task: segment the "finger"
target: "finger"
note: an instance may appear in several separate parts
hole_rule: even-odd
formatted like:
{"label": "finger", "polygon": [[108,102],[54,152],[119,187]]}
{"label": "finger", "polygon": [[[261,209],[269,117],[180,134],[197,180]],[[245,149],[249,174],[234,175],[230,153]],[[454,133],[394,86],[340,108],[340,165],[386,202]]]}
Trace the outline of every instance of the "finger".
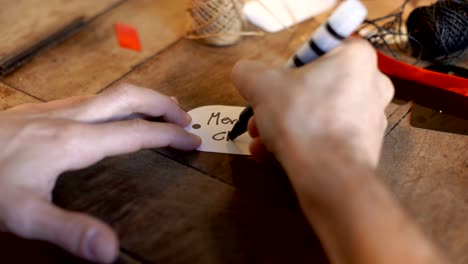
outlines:
{"label": "finger", "polygon": [[175,97],[171,96],[170,99],[174,101],[179,107],[180,105],[178,99]]}
{"label": "finger", "polygon": [[385,113],[384,114],[383,112],[382,117],[380,120],[380,131],[382,135],[384,135],[386,130],[388,126],[388,120]]}
{"label": "finger", "polygon": [[114,261],[118,254],[118,241],[115,233],[107,225],[96,219],[84,214],[66,211],[54,206],[48,202],[37,197],[26,195],[7,214],[7,229],[21,237],[29,239],[34,239],[51,242],[76,255],[91,261],[102,263],[110,263]]}
{"label": "finger", "polygon": [[61,99],[43,103],[29,103],[16,106],[7,110],[7,112],[12,113],[32,114],[36,117],[40,117],[49,116],[54,112],[59,110],[72,109],[80,105],[91,98],[91,96],[75,96],[64,99]]}
{"label": "finger", "polygon": [[137,113],[155,117],[161,116],[167,121],[178,125],[184,127],[190,124],[191,118],[184,110],[180,108],[177,101],[153,90],[128,84],[124,84],[109,90],[97,96],[86,109],[82,118],[89,121],[98,120],[104,121],[125,119],[126,116]]}
{"label": "finger", "polygon": [[[143,149],[151,148],[170,147],[182,150],[192,150],[197,148],[201,143],[201,138],[186,131],[182,128],[176,125],[168,123],[158,123],[137,119],[131,120],[97,124],[78,124],[70,127],[67,142],[60,144],[64,146],[67,155],[63,169],[76,169],[85,167],[91,165],[105,157],[134,152]],[[80,160],[75,158],[80,156]]]}
{"label": "finger", "polygon": [[[262,96],[264,90],[269,88],[268,85],[262,85],[258,83],[259,77],[266,78],[277,77],[279,71],[271,68],[264,64],[259,62],[251,61],[239,61],[234,67],[232,71],[231,78],[235,86],[243,97],[250,102],[254,104],[259,98],[257,97]],[[268,81],[275,81],[272,79]]]}
{"label": "finger", "polygon": [[144,115],[154,117],[162,117],[167,121],[178,125],[184,127],[190,124],[191,119],[189,115],[179,106],[177,101],[169,97],[150,89],[136,86],[129,84],[124,84],[115,88],[107,90],[91,99],[72,109],[64,109],[56,113],[55,117],[70,119],[77,121],[94,123],[128,119],[136,114]]}
{"label": "finger", "polygon": [[254,138],[259,136],[259,133],[257,128],[256,125],[254,118],[253,117],[249,119],[248,124],[248,132],[251,137]]}
{"label": "finger", "polygon": [[260,160],[266,160],[270,158],[272,154],[271,154],[258,136],[251,141],[249,148],[250,151],[254,157]]}
{"label": "finger", "polygon": [[371,44],[367,41],[360,38],[353,37],[345,39],[342,45],[321,57],[317,60],[324,61],[335,64],[338,62],[332,60],[336,59],[340,61],[340,65],[344,67],[349,67],[349,70],[358,71],[362,74],[369,74],[372,70],[372,74],[377,68],[377,55],[376,51]]}
{"label": "finger", "polygon": [[379,73],[379,77],[380,88],[382,95],[382,99],[385,105],[388,105],[393,99],[395,92],[393,84],[391,80],[387,76],[380,72]]}

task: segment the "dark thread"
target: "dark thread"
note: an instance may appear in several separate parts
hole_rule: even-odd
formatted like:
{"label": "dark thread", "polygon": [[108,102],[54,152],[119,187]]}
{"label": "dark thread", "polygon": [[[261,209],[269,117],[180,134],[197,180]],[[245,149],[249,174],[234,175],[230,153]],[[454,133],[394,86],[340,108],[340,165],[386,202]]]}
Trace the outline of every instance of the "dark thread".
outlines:
{"label": "dark thread", "polygon": [[[364,37],[378,49],[389,52],[394,58],[399,59],[396,50],[409,54],[418,59],[414,64],[418,64],[421,58],[422,59],[438,63],[449,63],[454,60],[462,57],[468,46],[468,0],[441,0],[429,6],[416,8],[410,15],[405,23],[403,19],[403,13],[409,1],[405,0],[400,10],[392,14],[372,20],[366,20],[364,24],[372,26],[376,29],[376,33]],[[393,44],[388,43],[387,39],[394,39]],[[408,33],[405,33],[403,29],[406,24]],[[409,41],[404,41],[405,37]]]}
{"label": "dark thread", "polygon": [[[399,11],[373,20],[365,20],[365,24],[373,27],[376,29],[376,33],[375,33],[365,37],[372,45],[378,49],[390,52],[394,58],[398,59],[397,54],[394,49],[395,48],[405,53],[409,53],[410,47],[409,43],[403,40],[404,37],[412,38],[403,32],[403,13],[409,0],[405,0],[401,7]],[[393,48],[387,41],[389,37],[393,39],[396,44]],[[419,62],[419,55],[418,60]]]}

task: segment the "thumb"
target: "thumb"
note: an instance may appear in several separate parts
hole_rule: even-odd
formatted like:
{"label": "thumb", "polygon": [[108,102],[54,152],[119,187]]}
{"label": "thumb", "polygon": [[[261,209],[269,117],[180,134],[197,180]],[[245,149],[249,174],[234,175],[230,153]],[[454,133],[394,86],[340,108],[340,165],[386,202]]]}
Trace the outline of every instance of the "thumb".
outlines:
{"label": "thumb", "polygon": [[9,231],[24,238],[41,240],[53,243],[59,246],[73,254],[88,260],[101,263],[111,263],[117,258],[118,250],[118,241],[114,232],[106,225],[100,221],[87,215],[80,213],[66,211],[57,207],[42,199],[36,198],[29,198],[15,204],[15,208],[6,214],[6,226]]}
{"label": "thumb", "polygon": [[[280,72],[279,70],[266,65],[260,62],[254,61],[239,61],[234,67],[231,75],[231,79],[237,89],[244,98],[251,103],[255,103],[262,95],[264,90],[267,90],[268,86],[266,83],[263,85],[265,79],[271,79],[272,77],[279,76]],[[267,81],[273,81],[272,79]]]}

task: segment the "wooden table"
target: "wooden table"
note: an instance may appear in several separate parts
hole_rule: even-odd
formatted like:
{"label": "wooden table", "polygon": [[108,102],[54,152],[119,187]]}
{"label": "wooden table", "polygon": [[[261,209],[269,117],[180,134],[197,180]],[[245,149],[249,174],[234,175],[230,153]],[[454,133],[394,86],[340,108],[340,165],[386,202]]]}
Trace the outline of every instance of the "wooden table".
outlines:
{"label": "wooden table", "polygon": [[[248,157],[192,152],[182,152],[169,149],[151,149],[132,154],[106,159],[87,169],[66,173],[60,177],[54,192],[54,202],[62,207],[95,215],[115,228],[121,241],[120,263],[328,263],[316,237],[303,218],[285,176],[278,165],[265,164]],[[317,26],[324,16],[306,22],[291,30],[259,37],[245,38],[237,45],[225,48],[208,47],[182,38],[184,28],[180,22],[162,23],[166,21],[180,21],[181,3],[174,1],[127,0],[123,1],[109,1],[107,10],[93,14],[82,31],[63,43],[35,57],[31,62],[0,81],[1,109],[27,102],[47,101],[72,95],[93,94],[126,81],[148,87],[166,94],[175,95],[187,109],[210,104],[246,105],[229,81],[229,73],[234,63],[241,59],[257,59],[273,64],[282,64]],[[381,177],[428,234],[453,257],[455,263],[468,263],[468,195],[468,120],[438,112],[447,104],[430,105],[430,99],[436,97],[439,104],[451,96],[444,93],[433,92],[428,96],[426,90],[397,82],[398,96],[387,109],[389,124],[385,138],[381,163],[379,169]],[[26,241],[7,234],[0,234],[0,241],[3,251],[1,262],[10,263],[84,263],[55,247],[41,242]],[[143,53],[120,49],[115,41],[111,24],[117,20],[133,24],[138,28],[143,41]],[[371,9],[371,15],[378,16],[395,5],[365,1]],[[458,97],[450,101],[463,105],[456,108],[468,112],[465,100]],[[161,39],[150,34],[160,34]]]}

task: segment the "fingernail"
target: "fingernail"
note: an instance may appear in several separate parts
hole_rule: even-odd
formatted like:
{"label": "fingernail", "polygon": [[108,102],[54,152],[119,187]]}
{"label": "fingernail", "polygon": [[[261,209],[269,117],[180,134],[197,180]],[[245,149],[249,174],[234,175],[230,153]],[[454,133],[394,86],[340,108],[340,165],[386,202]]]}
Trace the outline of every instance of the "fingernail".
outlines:
{"label": "fingernail", "polygon": [[199,146],[202,142],[202,138],[200,136],[193,134],[192,135],[196,142],[197,140],[198,144]]}
{"label": "fingernail", "polygon": [[87,252],[88,252],[92,260],[101,263],[110,263],[114,260],[116,253],[115,242],[111,240],[102,233],[98,231],[94,230],[90,230],[88,236],[88,248]]}
{"label": "fingernail", "polygon": [[187,124],[190,124],[192,120],[192,117],[187,113],[185,113],[185,116]]}
{"label": "fingernail", "polygon": [[178,106],[179,104],[179,102],[177,98],[172,96],[169,98],[174,101]]}

